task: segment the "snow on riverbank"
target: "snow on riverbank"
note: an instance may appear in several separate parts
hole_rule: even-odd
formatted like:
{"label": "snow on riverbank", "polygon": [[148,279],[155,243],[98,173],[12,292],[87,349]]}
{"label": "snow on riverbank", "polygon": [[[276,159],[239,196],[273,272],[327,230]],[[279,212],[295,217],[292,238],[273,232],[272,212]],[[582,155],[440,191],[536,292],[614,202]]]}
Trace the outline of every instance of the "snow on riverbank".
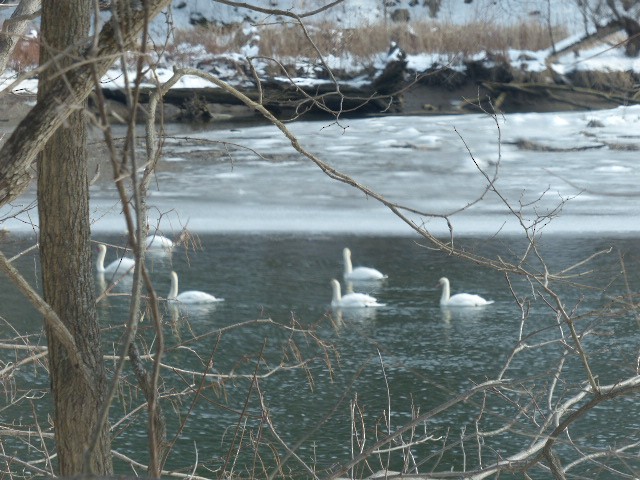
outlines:
{"label": "snow on riverbank", "polygon": [[[156,81],[164,82],[172,75],[174,66],[194,67],[207,64],[207,71],[235,86],[246,86],[253,81],[253,77],[238,75],[239,70],[247,69],[248,57],[260,56],[254,40],[260,31],[254,24],[281,22],[284,18],[268,16],[263,13],[240,8],[234,8],[214,2],[195,0],[191,2],[174,1],[170,16],[161,15],[153,20],[152,29],[159,38],[165,38],[168,25],[178,30],[191,29],[194,24],[211,23],[223,24],[244,23],[248,42],[240,51],[214,55],[201,45],[179,44],[171,55],[163,54],[157,60],[156,76],[148,75],[148,86],[153,86]],[[500,2],[476,0],[470,4],[444,0],[437,18],[432,20],[427,2],[410,7],[408,0],[395,1],[394,9],[407,9],[415,20],[430,19],[434,25],[461,24],[471,21],[482,21],[494,24],[523,21],[541,21],[542,17],[550,15],[553,22],[565,25],[573,35],[556,43],[556,51],[572,44],[586,31],[581,14],[575,2],[562,2],[554,4],[550,14],[547,2],[510,2],[508,9]],[[573,71],[640,72],[640,60],[626,57],[622,46],[612,48],[610,42],[603,41],[577,54],[573,51],[553,58],[553,63],[548,63],[553,53],[551,49],[536,51],[508,50],[505,55],[513,68],[528,72],[543,72],[549,67],[555,75],[566,75]],[[329,21],[341,28],[379,23],[389,15],[389,10],[382,7],[382,3],[369,0],[349,0],[312,17],[308,21]],[[437,66],[462,71],[465,67],[458,56],[447,54],[422,53],[407,56],[408,75],[420,74]],[[357,85],[364,80],[357,77],[366,61],[347,52],[342,56],[326,55],[325,62],[330,68],[337,69],[356,79],[340,80],[347,85]],[[38,83],[26,74],[18,84],[14,83],[18,77],[17,72],[7,71],[0,76],[0,91],[9,88],[15,93],[34,94]],[[296,70],[305,74],[289,79],[299,85],[328,82],[327,78],[317,78],[314,74],[315,61],[300,59],[282,59],[282,63],[297,64]],[[258,6],[289,11],[294,7],[303,9],[294,12],[309,11],[327,2],[309,1],[296,4],[288,0],[255,1]],[[214,84],[193,76],[187,76],[180,80],[173,88],[215,88]],[[123,87],[123,74],[115,69],[102,78],[104,88],[119,89]],[[267,78],[267,62],[254,57],[252,64],[261,78]],[[494,54],[482,52],[468,59],[492,65]],[[380,71],[384,68],[387,52],[379,52],[371,64]],[[10,15],[11,9],[0,9],[0,18]]]}

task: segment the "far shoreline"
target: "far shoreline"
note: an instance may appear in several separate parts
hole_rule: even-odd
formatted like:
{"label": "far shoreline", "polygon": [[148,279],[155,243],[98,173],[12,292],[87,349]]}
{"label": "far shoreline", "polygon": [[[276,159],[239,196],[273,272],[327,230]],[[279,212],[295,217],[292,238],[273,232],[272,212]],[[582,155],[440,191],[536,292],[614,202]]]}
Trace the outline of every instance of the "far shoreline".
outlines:
{"label": "far shoreline", "polygon": [[[455,88],[438,85],[426,85],[419,82],[399,90],[400,95],[389,95],[397,100],[393,108],[384,109],[383,101],[374,107],[378,108],[359,111],[327,112],[313,110],[297,115],[295,109],[295,99],[287,98],[287,104],[272,103],[270,110],[281,121],[312,120],[323,120],[339,118],[362,118],[382,116],[424,116],[482,114],[541,113],[604,110],[638,103],[638,99],[610,93],[614,88],[589,89],[565,85],[530,83],[507,83],[480,81],[469,81]],[[161,117],[165,123],[180,123],[221,128],[228,122],[238,126],[260,125],[268,122],[263,116],[236,100],[207,101],[211,89],[192,88],[170,91],[165,98]],[[0,103],[3,107],[0,117],[0,130],[6,135],[20,122],[35,104],[36,94],[11,93],[4,91],[0,99]],[[128,107],[113,95],[114,89],[105,89],[108,110],[112,112],[111,119],[114,124],[122,124],[122,119],[128,117]],[[613,85],[618,74],[614,73],[611,80]],[[599,73],[600,77],[606,79],[607,73]],[[189,111],[195,104],[198,112]],[[143,117],[139,116],[139,122],[144,122]]]}

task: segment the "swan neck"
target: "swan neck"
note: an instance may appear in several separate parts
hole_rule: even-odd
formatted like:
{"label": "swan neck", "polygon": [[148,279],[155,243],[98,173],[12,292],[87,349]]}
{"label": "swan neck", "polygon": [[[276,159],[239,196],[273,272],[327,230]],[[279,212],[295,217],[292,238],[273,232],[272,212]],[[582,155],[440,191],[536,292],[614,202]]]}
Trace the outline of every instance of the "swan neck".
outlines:
{"label": "swan neck", "polygon": [[177,276],[178,275],[173,272],[172,271],[171,278],[171,284],[169,293],[167,298],[170,300],[175,299],[176,299],[178,291],[178,280]]}
{"label": "swan neck", "polygon": [[337,281],[333,281],[335,282],[332,282],[333,294],[333,302],[340,302],[341,300],[341,292],[340,285]]}
{"label": "swan neck", "polygon": [[96,262],[96,268],[97,272],[102,273],[106,272],[105,271],[104,265],[104,261],[106,254],[106,249],[104,246],[100,246],[99,249]]}
{"label": "swan neck", "polygon": [[442,291],[440,303],[442,304],[447,303],[450,297],[450,286],[449,281],[445,279],[442,284]]}
{"label": "swan neck", "polygon": [[344,274],[348,274],[352,273],[353,268],[352,267],[351,256],[351,252],[346,247],[343,251],[344,265]]}

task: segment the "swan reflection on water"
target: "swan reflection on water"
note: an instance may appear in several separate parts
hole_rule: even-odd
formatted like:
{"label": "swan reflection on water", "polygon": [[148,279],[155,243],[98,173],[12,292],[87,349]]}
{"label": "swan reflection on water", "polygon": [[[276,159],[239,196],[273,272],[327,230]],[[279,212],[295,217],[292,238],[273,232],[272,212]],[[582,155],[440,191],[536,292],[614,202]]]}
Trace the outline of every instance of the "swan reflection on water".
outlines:
{"label": "swan reflection on water", "polygon": [[189,336],[193,336],[191,322],[196,322],[202,324],[215,325],[213,315],[218,307],[219,303],[199,304],[181,304],[174,302],[166,302],[166,313],[175,339],[180,343],[182,336],[180,332],[185,328]]}
{"label": "swan reflection on water", "polygon": [[375,308],[348,308],[344,309],[340,308],[334,308],[330,313],[330,318],[336,330],[343,327],[347,323],[351,323],[369,321],[375,320],[379,310]]}
{"label": "swan reflection on water", "polygon": [[454,322],[465,322],[481,320],[493,313],[485,308],[465,308],[441,306],[440,310],[441,318],[445,323]]}
{"label": "swan reflection on water", "polygon": [[98,303],[102,302],[105,298],[118,297],[130,297],[133,283],[133,277],[127,274],[116,276],[107,276],[106,278],[104,273],[101,272],[96,274],[97,300]]}

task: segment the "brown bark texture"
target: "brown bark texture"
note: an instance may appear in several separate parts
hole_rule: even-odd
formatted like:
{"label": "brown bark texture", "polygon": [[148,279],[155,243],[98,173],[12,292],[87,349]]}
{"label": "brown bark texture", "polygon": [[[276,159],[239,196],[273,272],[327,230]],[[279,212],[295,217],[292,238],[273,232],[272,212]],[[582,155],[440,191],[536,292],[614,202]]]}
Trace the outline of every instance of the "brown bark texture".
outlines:
{"label": "brown bark texture", "polygon": [[[38,202],[40,226],[40,253],[42,269],[44,297],[73,335],[83,366],[91,374],[83,375],[80,366],[72,363],[65,348],[51,331],[47,331],[51,383],[54,406],[54,423],[59,475],[73,475],[86,471],[97,474],[108,474],[112,472],[109,431],[109,425],[98,425],[98,414],[104,401],[107,382],[101,353],[100,334],[96,309],[92,267],[86,140],[85,100],[77,99],[63,127],[57,129],[46,144],[38,159]],[[78,59],[79,46],[88,40],[92,0],[67,0],[63,2],[43,1],[40,63],[48,66],[39,79],[38,104],[52,103],[52,87]],[[101,429],[98,444],[89,460],[89,465],[84,465],[85,451],[96,428]]]}

